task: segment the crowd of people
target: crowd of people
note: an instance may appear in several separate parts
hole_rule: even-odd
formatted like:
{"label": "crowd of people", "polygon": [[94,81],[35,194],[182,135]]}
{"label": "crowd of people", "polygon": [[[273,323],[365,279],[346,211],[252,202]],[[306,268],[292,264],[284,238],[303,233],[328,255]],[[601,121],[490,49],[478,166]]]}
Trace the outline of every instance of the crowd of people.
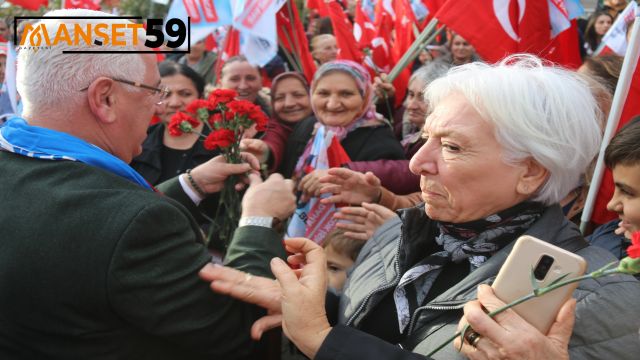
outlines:
{"label": "crowd of people", "polygon": [[[383,74],[373,74],[360,63],[338,59],[336,37],[318,20],[308,41],[317,69],[311,78],[291,70],[281,57],[262,69],[240,54],[225,60],[216,74],[217,56],[198,41],[184,57],[172,54],[161,60],[154,54],[83,54],[70,60],[63,42],[46,51],[20,50],[17,56],[17,85],[21,110],[0,126],[0,222],[3,230],[0,245],[0,358],[316,359],[632,359],[640,353],[640,315],[632,309],[640,295],[640,281],[630,274],[583,280],[557,315],[548,333],[541,333],[511,309],[491,318],[486,314],[504,305],[490,286],[520,235],[530,235],[583,257],[590,272],[623,258],[635,232],[640,238],[640,115],[632,120],[609,141],[604,158],[617,188],[607,207],[620,218],[596,229],[586,239],[578,228],[624,58],[616,55],[592,56],[622,7],[612,4],[590,15],[583,33],[584,63],[577,72],[551,65],[531,54],[514,54],[495,64],[485,64],[465,38],[447,29],[440,45],[424,47],[412,65],[404,99],[393,108],[396,89]],[[206,149],[201,138],[213,130],[201,123],[178,137],[170,131],[171,118],[216,89],[234,90],[237,98],[255,104],[269,119],[266,129],[244,128],[241,164],[228,163],[220,151]],[[220,202],[219,195],[230,177],[242,197],[240,221],[229,244],[206,240],[205,233],[223,219],[211,218]],[[58,16],[108,16],[100,11],[54,10],[38,21],[47,24],[103,21],[96,19],[46,19]],[[473,330],[431,356],[426,356],[467,323]],[[13,112],[4,85],[0,93],[0,114]],[[302,209],[311,204],[303,229],[291,226]],[[125,34],[127,50],[143,50],[143,41],[135,45],[131,34]],[[0,45],[0,77],[9,50]],[[331,166],[316,165],[323,155]],[[0,24],[0,38],[11,36]]]}

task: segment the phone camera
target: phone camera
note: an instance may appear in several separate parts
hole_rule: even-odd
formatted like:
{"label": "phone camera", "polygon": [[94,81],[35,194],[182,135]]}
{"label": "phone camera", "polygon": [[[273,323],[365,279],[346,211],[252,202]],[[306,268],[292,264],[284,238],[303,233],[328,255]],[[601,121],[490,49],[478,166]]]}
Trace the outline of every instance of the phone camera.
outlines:
{"label": "phone camera", "polygon": [[554,259],[553,257],[547,255],[543,255],[540,259],[536,265],[534,269],[534,276],[536,280],[541,281],[545,278],[555,260]]}

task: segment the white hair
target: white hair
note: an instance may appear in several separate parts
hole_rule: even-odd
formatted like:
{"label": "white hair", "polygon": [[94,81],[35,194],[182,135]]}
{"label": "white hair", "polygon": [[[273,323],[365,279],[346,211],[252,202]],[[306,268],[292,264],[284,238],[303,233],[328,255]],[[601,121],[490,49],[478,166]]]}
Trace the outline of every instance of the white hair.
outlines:
{"label": "white hair", "polygon": [[445,62],[437,61],[432,61],[420,67],[412,73],[408,83],[410,83],[414,80],[420,80],[425,86],[433,81],[438,78],[443,76],[448,73],[446,72],[453,66]]}
{"label": "white hair", "polygon": [[[74,50],[110,51],[141,50],[133,45],[132,31],[123,31],[124,36],[118,38],[127,45],[116,47],[110,43],[99,46],[89,46],[80,40],[78,45],[70,45],[63,41],[48,49],[35,49],[24,48],[19,51],[17,63],[17,88],[23,100],[25,112],[35,109],[54,109],[67,104],[79,104],[84,98],[80,90],[90,85],[92,81],[101,76],[116,77],[138,82],[143,82],[145,67],[141,54],[122,53],[102,54],[63,54],[63,51]],[[43,19],[34,25],[45,24],[49,39],[53,41],[59,24],[85,24],[114,23],[130,24],[127,19]],[[82,9],[52,10],[43,16],[48,17],[68,17],[113,16],[104,12]],[[138,31],[138,44],[145,41],[143,31]],[[67,26],[70,38],[74,40],[74,26]],[[137,87],[128,86],[127,91],[139,91]]]}
{"label": "white hair", "polygon": [[515,55],[506,58],[496,65],[474,63],[452,68],[446,76],[432,82],[425,91],[425,99],[433,109],[446,97],[453,93],[462,94],[483,119],[494,126],[496,138],[503,146],[505,164],[516,164],[531,157],[549,171],[549,177],[532,199],[548,205],[558,202],[579,184],[581,175],[598,152],[602,138],[599,123],[602,114],[586,82],[578,74],[557,67],[545,66],[541,60],[531,55]]}

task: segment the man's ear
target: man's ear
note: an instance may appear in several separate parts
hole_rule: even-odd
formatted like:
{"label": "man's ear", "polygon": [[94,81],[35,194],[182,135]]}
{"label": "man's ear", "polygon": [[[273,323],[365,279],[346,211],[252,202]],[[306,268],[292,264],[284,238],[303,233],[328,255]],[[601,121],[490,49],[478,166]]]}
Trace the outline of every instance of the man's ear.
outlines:
{"label": "man's ear", "polygon": [[91,111],[100,122],[107,123],[114,123],[117,117],[115,110],[115,81],[105,77],[100,77],[91,84],[87,90],[87,95],[89,106]]}
{"label": "man's ear", "polygon": [[517,193],[529,196],[537,191],[546,181],[549,175],[549,171],[545,168],[533,158],[528,158],[523,161],[521,165],[523,169],[516,188]]}

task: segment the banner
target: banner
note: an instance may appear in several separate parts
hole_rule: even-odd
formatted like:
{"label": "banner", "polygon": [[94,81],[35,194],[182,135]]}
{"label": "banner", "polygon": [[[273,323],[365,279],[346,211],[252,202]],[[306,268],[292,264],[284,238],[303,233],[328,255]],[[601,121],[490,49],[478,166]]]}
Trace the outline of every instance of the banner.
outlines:
{"label": "banner", "polygon": [[[192,45],[205,38],[214,31],[217,27],[231,24],[233,20],[232,4],[232,0],[174,0],[168,12],[166,19],[177,18],[182,20],[186,25],[188,17],[190,17],[191,34],[190,43]],[[188,44],[184,44],[179,50],[185,50]]]}

